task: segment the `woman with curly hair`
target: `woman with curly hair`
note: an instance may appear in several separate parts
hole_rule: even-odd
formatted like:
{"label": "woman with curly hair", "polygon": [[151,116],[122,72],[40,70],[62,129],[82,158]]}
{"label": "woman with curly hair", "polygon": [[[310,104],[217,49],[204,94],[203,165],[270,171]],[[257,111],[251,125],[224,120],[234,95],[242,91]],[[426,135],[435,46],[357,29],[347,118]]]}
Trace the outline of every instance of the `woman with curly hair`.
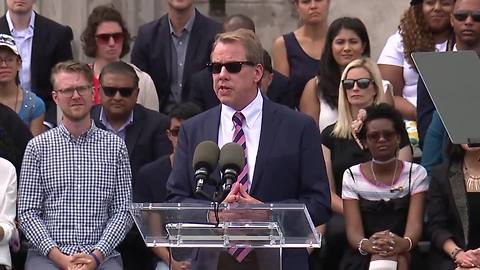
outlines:
{"label": "woman with curly hair", "polygon": [[[94,61],[89,65],[93,69],[94,75],[95,104],[100,104],[99,85],[98,77],[104,66],[111,62],[118,61],[130,51],[131,36],[119,11],[110,5],[102,5],[94,8],[88,18],[86,27],[81,36],[82,46],[85,53],[88,57],[94,58]],[[132,64],[131,64],[135,70],[139,79],[139,93],[137,102],[147,108],[158,111],[159,107],[158,98],[155,86],[150,76]]]}
{"label": "woman with curly hair", "polygon": [[391,36],[388,40],[379,58],[378,63],[383,79],[390,81],[392,83],[395,96],[395,107],[401,112],[403,117],[408,120],[416,120],[417,85],[418,75],[411,58],[411,52],[447,51],[453,46],[453,31],[449,21],[455,0],[411,0],[410,6],[406,11],[401,19],[398,32]]}

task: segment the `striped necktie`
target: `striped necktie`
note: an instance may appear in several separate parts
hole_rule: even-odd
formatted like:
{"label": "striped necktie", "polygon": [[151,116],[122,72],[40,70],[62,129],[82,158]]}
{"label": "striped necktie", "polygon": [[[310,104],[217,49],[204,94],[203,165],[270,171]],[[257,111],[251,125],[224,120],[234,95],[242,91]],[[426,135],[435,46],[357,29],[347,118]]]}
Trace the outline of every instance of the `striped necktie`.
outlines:
{"label": "striped necktie", "polygon": [[[248,193],[250,186],[250,182],[248,178],[248,169],[249,171],[247,160],[247,156],[246,139],[245,134],[242,128],[243,122],[245,121],[245,117],[242,113],[237,111],[233,116],[232,119],[235,129],[233,137],[233,142],[237,143],[241,145],[243,149],[245,158],[245,164],[241,172],[237,178],[237,182],[240,182],[246,189]],[[249,248],[242,248],[232,247],[228,249],[229,254],[231,254],[240,264],[244,259],[249,253],[253,249]]]}

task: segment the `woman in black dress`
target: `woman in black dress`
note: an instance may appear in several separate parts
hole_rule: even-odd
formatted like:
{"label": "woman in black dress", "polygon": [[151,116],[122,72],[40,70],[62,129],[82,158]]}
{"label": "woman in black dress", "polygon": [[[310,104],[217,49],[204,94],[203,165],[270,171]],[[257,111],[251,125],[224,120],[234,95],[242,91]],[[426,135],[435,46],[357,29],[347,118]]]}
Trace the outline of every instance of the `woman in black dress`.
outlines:
{"label": "woman in black dress", "polygon": [[364,148],[368,149],[372,156],[371,160],[353,166],[346,170],[343,176],[342,194],[347,236],[351,248],[345,255],[342,261],[340,269],[409,269],[410,252],[420,238],[422,231],[424,202],[428,185],[426,170],[418,164],[402,161],[397,158],[401,135],[404,131],[404,122],[399,112],[387,104],[368,106],[366,118],[358,136]]}

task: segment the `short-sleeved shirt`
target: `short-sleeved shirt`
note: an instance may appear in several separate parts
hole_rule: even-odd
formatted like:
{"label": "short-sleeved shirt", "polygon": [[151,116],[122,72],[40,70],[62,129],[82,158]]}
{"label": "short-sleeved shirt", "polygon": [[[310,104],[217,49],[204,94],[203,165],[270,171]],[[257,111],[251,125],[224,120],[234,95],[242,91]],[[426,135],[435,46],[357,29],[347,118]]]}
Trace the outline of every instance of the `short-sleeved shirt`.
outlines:
{"label": "short-sleeved shirt", "polygon": [[[403,97],[416,107],[417,105],[417,88],[418,74],[416,70],[407,60],[404,55],[403,40],[401,34],[397,31],[396,33],[389,37],[380,55],[378,60],[378,64],[390,65],[403,67],[403,78],[404,80]],[[436,51],[446,51],[447,47],[447,41],[442,43],[436,44]]]}
{"label": "short-sleeved shirt", "polygon": [[[337,195],[340,195],[342,191],[342,184],[343,174],[345,170],[354,165],[368,161],[372,158],[370,152],[367,150],[362,150],[353,138],[348,139],[335,137],[332,133],[335,126],[333,123],[322,131],[322,144],[330,150],[331,154],[331,161]],[[410,144],[406,130],[401,134],[400,149]]]}
{"label": "short-sleeved shirt", "polygon": [[[382,183],[377,183],[372,179],[368,179],[362,171],[359,164],[350,167],[350,171],[346,170],[343,175],[342,195],[342,199],[353,199],[358,200],[360,197],[367,200],[372,201],[388,200],[393,199],[402,198],[408,194],[412,195],[427,191],[429,186],[426,170],[420,165],[413,163],[402,161],[402,166],[398,168],[402,171],[401,172],[398,178],[393,181],[393,184],[389,185]],[[391,188],[395,188],[397,192],[391,192]],[[410,166],[411,168],[411,179],[409,179],[410,173]]]}
{"label": "short-sleeved shirt", "polygon": [[44,113],[46,109],[43,100],[39,98],[36,94],[31,91],[27,90],[23,90],[23,99],[20,110],[19,109],[18,115],[27,126],[29,126],[31,122],[40,116]]}

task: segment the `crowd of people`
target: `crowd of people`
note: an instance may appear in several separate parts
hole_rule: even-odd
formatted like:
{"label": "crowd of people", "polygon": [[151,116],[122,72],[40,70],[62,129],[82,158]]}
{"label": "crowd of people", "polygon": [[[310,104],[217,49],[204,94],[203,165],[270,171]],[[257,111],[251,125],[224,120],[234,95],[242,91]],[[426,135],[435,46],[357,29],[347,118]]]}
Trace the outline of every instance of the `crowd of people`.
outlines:
{"label": "crowd of people", "polygon": [[[300,203],[306,206],[313,224],[323,237],[320,249],[282,249],[282,269],[322,270],[374,269],[480,269],[480,220],[473,210],[480,205],[480,147],[453,144],[411,57],[411,52],[433,52],[473,50],[480,54],[480,0],[413,0],[386,42],[378,60],[371,59],[368,29],[360,19],[353,17],[336,18],[329,24],[328,16],[331,0],[292,0],[301,21],[298,29],[274,39],[271,55],[262,45],[253,20],[244,14],[230,15],[222,24],[198,12],[193,0],[168,0],[168,14],[140,27],[134,41],[119,11],[112,4],[94,7],[81,34],[82,47],[91,62],[83,63],[72,59],[72,30],[33,11],[35,0],[6,0],[8,11],[0,20],[0,269],[128,269],[162,270],[215,269],[276,269],[269,253],[263,250],[240,247],[225,249],[197,249],[188,259],[175,257],[168,248],[146,246],[128,210],[133,202],[210,203],[197,192],[192,162],[197,145],[209,139],[221,147],[233,141],[242,147],[244,164],[224,202],[237,204]],[[210,178],[220,183],[221,171],[214,168]],[[431,243],[427,251],[417,249],[420,241]],[[132,42],[131,60],[122,59],[130,52]],[[218,222],[229,217],[220,213]],[[209,213],[204,222],[212,222]]]}

